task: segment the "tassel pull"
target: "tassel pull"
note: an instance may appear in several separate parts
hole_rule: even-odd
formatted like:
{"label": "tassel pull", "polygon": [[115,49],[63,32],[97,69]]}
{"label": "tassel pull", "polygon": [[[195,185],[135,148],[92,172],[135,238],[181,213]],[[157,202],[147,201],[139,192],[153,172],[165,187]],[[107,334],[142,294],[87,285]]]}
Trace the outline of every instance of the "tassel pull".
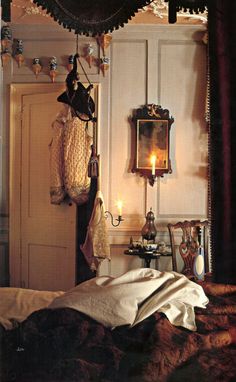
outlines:
{"label": "tassel pull", "polygon": [[97,157],[93,144],[92,146],[92,153],[89,161],[88,168],[88,177],[93,178],[98,178],[99,174],[99,160],[98,155]]}

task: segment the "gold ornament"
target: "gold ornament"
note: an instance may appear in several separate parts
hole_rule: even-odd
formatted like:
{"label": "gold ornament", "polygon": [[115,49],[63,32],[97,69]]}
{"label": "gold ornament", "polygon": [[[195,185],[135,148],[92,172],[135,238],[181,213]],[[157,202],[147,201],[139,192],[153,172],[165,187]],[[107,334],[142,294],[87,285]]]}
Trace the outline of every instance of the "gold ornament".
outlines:
{"label": "gold ornament", "polygon": [[99,36],[98,35],[97,40],[98,42],[101,48],[102,48],[103,54],[105,57],[105,51],[109,46],[112,39],[112,36],[108,34],[103,34]]}

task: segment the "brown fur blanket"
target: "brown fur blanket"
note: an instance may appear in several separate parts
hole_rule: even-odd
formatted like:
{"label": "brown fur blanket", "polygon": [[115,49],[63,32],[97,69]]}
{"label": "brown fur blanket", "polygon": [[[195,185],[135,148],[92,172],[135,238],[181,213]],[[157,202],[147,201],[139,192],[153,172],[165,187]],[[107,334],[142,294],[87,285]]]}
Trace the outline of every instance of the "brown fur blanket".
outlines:
{"label": "brown fur blanket", "polygon": [[88,382],[92,381],[111,382],[160,382],[164,381],[169,382],[187,381],[196,382],[212,382],[223,381],[232,382],[236,380],[236,286],[228,286],[206,282],[201,284],[210,301],[206,309],[196,309],[196,316],[197,332],[192,332],[181,327],[172,326],[163,313],[156,313],[132,328],[124,326],[111,330],[75,310],[64,308],[54,310],[44,309],[31,314],[19,327],[11,331],[1,330],[1,351],[0,356],[1,374],[0,378],[1,382],[15,381],[20,382]]}

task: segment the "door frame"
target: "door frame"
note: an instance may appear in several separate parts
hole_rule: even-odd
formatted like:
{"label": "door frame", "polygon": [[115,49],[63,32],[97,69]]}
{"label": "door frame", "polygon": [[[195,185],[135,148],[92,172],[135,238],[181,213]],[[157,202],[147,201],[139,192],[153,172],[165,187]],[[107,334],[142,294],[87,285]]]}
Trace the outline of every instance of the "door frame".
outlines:
{"label": "door frame", "polygon": [[[23,102],[23,96],[33,94],[31,95],[46,93],[58,92],[58,94],[65,90],[65,83],[56,83],[50,84],[40,83],[36,84],[28,83],[26,84],[10,84],[10,105],[9,148],[9,264],[10,286],[15,287],[25,287],[22,284],[22,275],[21,271],[22,265],[21,242],[21,171],[19,171],[22,161],[21,142],[22,130]],[[100,106],[99,101],[99,85],[94,83],[94,100],[97,107],[96,115],[99,115]],[[97,130],[97,136],[99,139],[99,119],[98,117]]]}

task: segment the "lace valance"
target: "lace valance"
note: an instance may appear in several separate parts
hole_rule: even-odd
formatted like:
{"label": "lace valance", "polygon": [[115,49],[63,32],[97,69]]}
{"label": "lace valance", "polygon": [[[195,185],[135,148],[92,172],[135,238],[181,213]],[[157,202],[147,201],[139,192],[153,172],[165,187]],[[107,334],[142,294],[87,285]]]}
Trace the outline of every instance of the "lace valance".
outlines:
{"label": "lace valance", "polygon": [[112,0],[108,1],[100,0],[49,0],[33,0],[34,3],[46,10],[55,20],[65,28],[73,31],[77,34],[95,35],[110,32],[121,27],[131,19],[139,9],[140,9],[151,2],[150,0]]}

